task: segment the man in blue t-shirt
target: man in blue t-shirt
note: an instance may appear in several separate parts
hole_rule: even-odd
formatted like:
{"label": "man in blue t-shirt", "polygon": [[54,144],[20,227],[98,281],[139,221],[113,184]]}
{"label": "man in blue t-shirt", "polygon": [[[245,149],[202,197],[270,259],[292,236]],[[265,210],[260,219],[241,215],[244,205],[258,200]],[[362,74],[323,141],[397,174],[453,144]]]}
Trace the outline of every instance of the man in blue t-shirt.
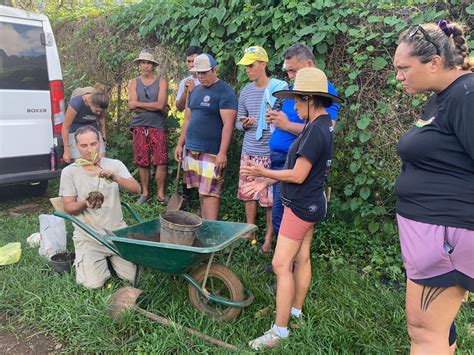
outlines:
{"label": "man in blue t-shirt", "polygon": [[[294,108],[294,101],[286,99],[283,103],[280,110],[267,111],[266,122],[274,125],[275,129],[270,139],[270,152],[271,166],[273,170],[281,170],[284,166],[289,148],[298,135],[303,131],[304,126],[304,122],[300,120]],[[284,63],[283,67],[291,81],[294,81],[297,71],[306,67],[315,67],[314,60],[314,56],[307,46],[301,43],[296,43],[287,49],[284,55]],[[275,236],[278,236],[281,221],[283,213],[283,206],[281,200],[280,183],[273,184],[273,195],[272,218]],[[334,126],[339,110],[339,103],[334,103],[327,110],[332,120]],[[328,92],[336,96],[338,95],[332,83],[328,81]]]}
{"label": "man in blue t-shirt", "polygon": [[[220,206],[220,196],[223,190],[224,174],[227,163],[227,153],[231,140],[237,112],[238,102],[237,96],[232,88],[226,83],[218,78],[216,61],[211,55],[204,53],[194,58],[194,67],[189,71],[196,72],[201,85],[196,87],[190,94],[187,105],[180,137],[175,152],[175,159],[179,162],[184,158],[184,179],[188,188],[198,188],[200,199],[202,217],[205,219],[214,220],[218,219]],[[183,153],[183,145],[187,146]]]}

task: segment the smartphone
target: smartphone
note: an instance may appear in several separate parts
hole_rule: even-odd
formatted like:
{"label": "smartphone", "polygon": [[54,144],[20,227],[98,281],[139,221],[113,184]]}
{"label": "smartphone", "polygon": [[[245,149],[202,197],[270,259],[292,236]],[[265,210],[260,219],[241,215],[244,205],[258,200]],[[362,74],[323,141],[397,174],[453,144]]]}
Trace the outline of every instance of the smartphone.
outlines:
{"label": "smartphone", "polygon": [[273,108],[269,102],[266,102],[266,110],[268,111],[269,110],[273,110]]}
{"label": "smartphone", "polygon": [[238,120],[241,122],[242,122],[248,118],[249,117],[244,116],[240,116],[239,118],[238,116]]}

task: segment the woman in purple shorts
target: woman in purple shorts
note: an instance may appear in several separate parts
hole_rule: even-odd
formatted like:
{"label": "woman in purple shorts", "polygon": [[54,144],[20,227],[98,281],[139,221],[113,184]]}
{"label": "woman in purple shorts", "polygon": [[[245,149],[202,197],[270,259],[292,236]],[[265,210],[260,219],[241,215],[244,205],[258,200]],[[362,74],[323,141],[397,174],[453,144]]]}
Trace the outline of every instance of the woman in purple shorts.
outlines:
{"label": "woman in purple shorts", "polygon": [[426,24],[415,26],[402,33],[394,58],[394,63],[397,73],[396,79],[400,81],[408,94],[432,92],[423,114],[414,125],[399,141],[397,149],[403,164],[395,186],[397,197],[397,218],[399,229],[402,256],[407,276],[406,299],[406,314],[412,354],[452,354],[456,338],[453,322],[465,296],[466,290],[474,292],[474,85],[473,60],[468,58],[468,51],[462,27],[458,24],[441,21],[437,24]]}

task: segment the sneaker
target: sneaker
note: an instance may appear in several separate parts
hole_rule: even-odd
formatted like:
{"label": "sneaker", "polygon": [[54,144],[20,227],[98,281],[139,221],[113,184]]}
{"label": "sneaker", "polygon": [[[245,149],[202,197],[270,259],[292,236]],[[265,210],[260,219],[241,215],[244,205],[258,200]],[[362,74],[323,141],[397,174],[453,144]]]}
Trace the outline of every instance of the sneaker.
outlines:
{"label": "sneaker", "polygon": [[265,333],[261,336],[249,342],[249,346],[255,350],[260,350],[266,347],[270,348],[274,348],[278,346],[280,341],[282,338],[277,335],[273,330],[274,329],[271,329]]}
{"label": "sneaker", "polygon": [[141,205],[147,203],[147,202],[149,198],[149,197],[142,195],[141,195],[139,199],[138,199],[136,203],[137,205]]}

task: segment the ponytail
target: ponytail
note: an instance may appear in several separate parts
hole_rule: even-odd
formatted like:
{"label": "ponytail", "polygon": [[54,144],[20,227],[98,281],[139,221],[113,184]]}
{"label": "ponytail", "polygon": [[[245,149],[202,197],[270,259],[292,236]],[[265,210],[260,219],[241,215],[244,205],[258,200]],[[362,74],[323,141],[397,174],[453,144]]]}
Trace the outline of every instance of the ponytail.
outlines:
{"label": "ponytail", "polygon": [[109,104],[109,97],[106,93],[105,86],[99,83],[96,83],[93,88],[93,90],[91,94],[91,100],[94,105],[104,110],[108,108]]}

